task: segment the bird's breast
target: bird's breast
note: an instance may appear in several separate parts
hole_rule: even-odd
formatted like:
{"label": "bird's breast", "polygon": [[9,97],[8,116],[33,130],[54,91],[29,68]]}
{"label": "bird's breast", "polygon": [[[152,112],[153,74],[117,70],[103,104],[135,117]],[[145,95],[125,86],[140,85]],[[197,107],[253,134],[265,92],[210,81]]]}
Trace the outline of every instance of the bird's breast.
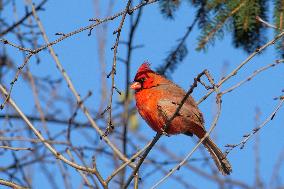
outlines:
{"label": "bird's breast", "polygon": [[162,94],[158,91],[152,88],[153,89],[146,89],[142,90],[135,94],[136,101],[136,105],[139,113],[143,119],[147,122],[150,127],[157,132],[161,132],[162,124],[163,126],[163,121],[160,117],[157,110],[158,100],[161,98]]}
{"label": "bird's breast", "polygon": [[[159,132],[163,132],[164,127],[166,123],[166,120],[170,118],[171,115],[167,115],[170,117],[165,118],[161,112],[163,112],[166,110],[159,110],[159,102],[161,99],[170,98],[168,93],[164,91],[160,91],[156,89],[152,88],[152,89],[143,90],[138,93],[137,92],[135,96],[136,98],[136,105],[138,109],[138,111],[141,116],[154,131]],[[176,117],[172,122],[168,130],[167,131],[168,134],[178,134],[183,132],[184,128],[182,128],[186,125],[182,124],[180,117]]]}

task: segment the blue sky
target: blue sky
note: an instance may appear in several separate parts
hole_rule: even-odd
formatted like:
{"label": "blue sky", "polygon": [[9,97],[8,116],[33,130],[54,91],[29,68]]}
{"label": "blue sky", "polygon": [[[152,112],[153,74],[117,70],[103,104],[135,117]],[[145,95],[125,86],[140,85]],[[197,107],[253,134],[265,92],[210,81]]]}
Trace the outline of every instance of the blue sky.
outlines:
{"label": "blue sky", "polygon": [[[224,150],[225,144],[235,144],[240,142],[244,134],[250,132],[255,126],[254,118],[256,106],[262,111],[260,122],[264,121],[271,113],[279,102],[272,99],[280,95],[283,88],[283,64],[260,74],[251,81],[234,91],[223,96],[223,106],[221,116],[213,135],[217,144]],[[187,28],[191,24],[195,11],[187,3],[183,3],[174,20],[167,20],[160,14],[157,3],[144,8],[143,15],[137,31],[134,44],[139,45],[141,44],[145,46],[134,51],[131,62],[131,77],[133,78],[138,67],[145,60],[151,62],[151,67],[156,68],[162,64],[167,54],[177,43],[177,39],[183,36]],[[100,95],[100,87],[96,81],[100,80],[95,31],[89,36],[87,31],[71,37],[53,46],[62,64],[71,78],[75,86],[83,97],[90,89],[95,94],[86,102],[87,106],[96,110],[97,100]],[[226,75],[230,72],[249,56],[240,49],[235,49],[232,45],[231,36],[225,35],[222,41],[217,40],[214,46],[210,46],[206,52],[195,52],[200,32],[196,27],[187,39],[188,55],[171,76],[172,80],[186,90],[192,83],[194,77],[204,69],[208,69],[216,81],[220,79],[224,65],[227,64]],[[46,11],[38,12],[50,40],[57,40],[56,32],[66,33],[90,24],[88,20],[94,16],[94,6],[91,0],[83,1],[50,1],[45,5]],[[260,175],[265,183],[269,183],[276,160],[284,147],[283,132],[283,116],[284,110],[280,109],[274,119],[270,122],[259,132],[260,142]],[[236,148],[228,156],[233,168],[231,178],[240,180],[253,186],[255,169],[254,151],[255,135],[242,150]],[[272,63],[278,58],[273,45],[262,54],[253,59],[220,89],[223,90],[246,78],[259,68]],[[163,137],[158,144],[164,145],[174,153],[185,156],[193,148],[194,144],[191,139],[185,136],[175,136],[171,137]],[[61,77],[47,51],[39,53],[42,62],[38,66],[33,58],[29,64],[33,73],[37,75],[50,75],[54,78]],[[34,112],[34,107],[29,105],[33,98],[27,85],[20,80],[16,85],[12,96],[25,112]],[[180,175],[191,184],[200,188],[217,188],[214,184],[182,168],[175,175]],[[121,18],[108,22],[107,45],[106,54],[108,72],[112,64],[113,53],[110,49],[115,41],[115,35],[111,34],[118,26]],[[206,129],[210,126],[215,114],[215,95],[211,96],[199,106],[205,116]],[[125,89],[125,65],[118,63],[117,70],[116,83],[119,89]],[[141,118],[139,131],[151,139],[155,134]],[[22,62],[20,52],[8,46],[8,52],[19,66]],[[148,180],[142,188],[148,188],[158,181],[163,175],[157,173]],[[172,179],[168,179],[159,188],[181,187]],[[192,94],[196,100],[201,98],[207,92],[201,86]],[[49,186],[40,184],[48,181],[38,174],[34,188],[42,187],[49,188]],[[129,20],[126,20],[122,32],[121,40],[125,40],[129,30]],[[116,2],[112,14],[122,10],[126,3],[124,0],[122,4]],[[118,51],[118,57],[125,57],[126,47],[120,44]],[[71,176],[75,179],[72,187],[76,188],[79,184],[78,173],[74,171]],[[162,160],[166,157],[161,157],[157,151],[153,150],[149,155]],[[11,11],[2,12],[2,17],[12,17]],[[62,115],[70,116],[70,111],[62,106],[63,111]],[[105,177],[109,170],[103,166],[99,166]],[[65,83],[62,86],[62,93],[69,93]],[[101,11],[104,15],[107,6],[103,3]],[[268,31],[268,38],[273,39],[273,31]],[[19,3],[19,15],[25,13]],[[86,120],[83,115],[78,115],[82,122]],[[205,166],[201,163],[189,162],[194,165]],[[151,170],[142,166],[142,171],[147,172]],[[146,144],[137,141],[138,146],[142,147]],[[10,40],[16,39],[9,35],[5,37]],[[199,155],[199,151],[192,156],[196,159]],[[279,168],[283,176],[284,172],[283,166]],[[108,159],[101,158],[101,162],[108,162]],[[164,167],[169,170],[175,164]],[[83,139],[78,139],[78,144],[83,143]],[[104,145],[100,141],[98,145]],[[119,95],[115,94],[116,100]],[[97,139],[98,135],[93,137]]]}

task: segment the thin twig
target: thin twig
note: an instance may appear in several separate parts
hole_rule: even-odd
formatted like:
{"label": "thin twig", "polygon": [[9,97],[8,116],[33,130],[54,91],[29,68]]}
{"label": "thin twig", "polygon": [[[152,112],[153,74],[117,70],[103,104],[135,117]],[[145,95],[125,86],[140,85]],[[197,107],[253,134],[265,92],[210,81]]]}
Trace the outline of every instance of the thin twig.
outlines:
{"label": "thin twig", "polygon": [[[282,38],[284,36],[284,32],[281,32],[280,34],[276,36],[276,37],[259,48],[257,49],[251,54],[240,64],[230,73],[225,77],[221,79],[218,83],[219,84],[216,84],[219,89],[220,87],[220,86],[232,77],[236,75],[237,75],[238,71],[245,65],[253,58],[258,54],[271,45],[275,44],[275,42]],[[214,91],[212,88],[211,90],[198,101],[197,104],[199,104],[210,96]]]}
{"label": "thin twig", "polygon": [[[122,116],[123,116],[123,128],[122,139],[123,153],[127,156],[128,133],[129,125],[130,112],[129,111],[131,99],[129,88],[130,80],[130,76],[131,68],[130,70],[131,64],[131,60],[133,52],[133,43],[136,30],[137,32],[137,27],[140,21],[140,20],[142,13],[143,7],[141,7],[138,12],[136,17],[134,21],[134,14],[130,14],[130,29],[128,41],[126,44],[127,46],[127,54],[125,63],[126,67],[125,82],[125,97],[123,100],[123,104],[124,112]],[[121,187],[124,185],[125,169],[123,169],[121,175],[121,182],[120,180]]]}
{"label": "thin twig", "polygon": [[[41,134],[28,119],[11,98],[10,97],[8,101],[11,105],[22,118],[26,123],[28,126],[38,138],[52,153],[56,158],[60,159],[66,163],[67,164],[77,169],[88,172],[93,173],[95,172],[95,170],[90,168],[81,166],[74,163],[65,158],[65,157],[54,149],[44,138]],[[8,95],[7,92],[4,87],[0,84],[0,90],[4,95]]]}
{"label": "thin twig", "polygon": [[[5,35],[16,28],[17,27],[21,24],[28,18],[32,15],[32,11],[31,11],[27,13],[26,14],[26,15],[18,21],[6,29],[0,33],[0,37],[4,36]],[[44,1],[40,1],[42,2],[38,4],[35,8],[36,11],[41,10],[43,6],[47,1],[48,0],[42,0]]]}
{"label": "thin twig", "polygon": [[222,92],[222,94],[225,94],[230,92],[234,90],[242,85],[247,82],[250,81],[256,76],[260,73],[270,68],[274,67],[279,64],[284,62],[278,61],[276,63],[270,64],[259,69],[254,71],[253,74],[252,74],[244,80],[241,81],[236,84],[228,89]]}
{"label": "thin twig", "polygon": [[[87,177],[84,172],[83,172],[79,170],[77,170],[82,177],[84,182],[86,185],[87,186],[91,189],[94,188],[89,181]],[[67,148],[66,151],[69,156],[72,162],[73,161],[74,162],[75,161],[73,156],[72,153],[71,153],[69,148]]]}
{"label": "thin twig", "polygon": [[271,114],[257,127],[255,128],[248,134],[243,135],[243,140],[237,144],[230,144],[226,145],[226,147],[230,148],[226,150],[226,154],[229,154],[234,148],[239,147],[241,148],[239,149],[243,149],[245,145],[252,136],[253,136],[260,130],[269,122],[274,118],[276,114],[283,104],[284,102],[284,98],[282,98],[279,103]]}
{"label": "thin twig", "polygon": [[108,75],[107,77],[111,77],[111,89],[110,96],[109,100],[108,107],[110,107],[108,111],[109,112],[108,125],[104,134],[104,136],[107,136],[113,129],[114,128],[112,118],[112,104],[114,92],[115,88],[117,92],[117,89],[115,85],[115,78],[116,72],[117,58],[118,44],[119,46],[120,37],[124,22],[127,14],[129,13],[130,7],[132,0],[128,0],[128,1],[123,14],[122,13],[122,18],[120,23],[119,26],[115,32],[114,30],[114,35],[116,32],[116,40],[114,46],[112,47],[113,51],[113,62],[111,71]]}
{"label": "thin twig", "polygon": [[[47,44],[40,47],[34,50],[24,48],[14,44],[4,39],[2,39],[0,40],[2,43],[11,45],[20,50],[31,52],[27,55],[27,58],[21,66],[19,67],[16,75],[11,83],[11,85],[9,91],[10,91],[9,94],[11,93],[14,84],[17,80],[19,75],[24,67],[28,62],[31,57],[36,54],[43,50],[52,46],[67,38],[68,38],[74,35],[82,32],[87,30],[91,30],[97,26],[103,23],[114,19],[125,14],[125,10],[124,10],[112,16],[110,16],[104,19],[96,19],[97,22],[94,24],[89,25],[85,27],[79,28],[79,29],[66,34],[56,40],[47,43]],[[127,13],[133,12],[138,9],[146,5],[148,5],[156,2],[160,0],[150,0],[148,1],[144,1],[139,4],[131,9],[128,10]],[[3,104],[0,105],[0,109],[3,109],[4,106],[10,96],[11,95],[8,95],[6,99]]]}
{"label": "thin twig", "polygon": [[13,182],[2,179],[0,179],[0,185],[2,185],[15,189],[28,189],[28,188],[21,186]]}
{"label": "thin twig", "polygon": [[281,29],[277,27],[276,26],[269,23],[261,18],[262,17],[256,16],[256,20],[260,22],[267,27],[279,30]]}
{"label": "thin twig", "polygon": [[126,162],[119,167],[106,179],[106,183],[109,183],[113,177],[119,173],[122,169],[125,169],[123,168],[127,166],[127,164],[129,164],[131,162],[135,161],[136,158],[143,152],[148,148],[151,143],[150,142],[146,145],[145,146],[145,147],[137,152],[130,158],[128,162]]}
{"label": "thin twig", "polygon": [[4,146],[0,146],[0,148],[12,150],[17,151],[26,150],[33,151],[33,149],[31,148],[17,147]]}
{"label": "thin twig", "polygon": [[21,51],[25,51],[30,53],[34,53],[34,50],[30,49],[31,48],[26,48],[13,43],[5,39],[0,39],[0,43],[1,42],[5,45],[9,45],[15,48],[16,48]]}
{"label": "thin twig", "polygon": [[[81,109],[86,116],[89,121],[94,129],[98,132],[101,137],[110,147],[119,158],[125,162],[128,161],[127,157],[125,157],[115,145],[115,144],[110,141],[105,135],[104,137],[104,133],[98,126],[92,118],[92,117],[89,112],[89,111],[85,106],[80,96],[74,86],[70,78],[60,62],[56,54],[51,46],[48,46],[50,53],[56,64],[56,66],[60,72],[67,83],[69,88],[75,97]],[[33,14],[40,29],[43,37],[46,43],[48,44],[49,42],[48,38],[41,22],[34,8],[34,5],[32,5],[33,9]],[[129,165],[133,167],[133,164],[131,164]]]}

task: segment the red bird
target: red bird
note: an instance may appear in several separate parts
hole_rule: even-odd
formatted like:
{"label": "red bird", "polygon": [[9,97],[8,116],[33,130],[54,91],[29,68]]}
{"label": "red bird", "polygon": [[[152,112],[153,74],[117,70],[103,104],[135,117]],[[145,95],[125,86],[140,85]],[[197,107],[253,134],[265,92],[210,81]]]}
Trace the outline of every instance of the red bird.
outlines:
{"label": "red bird", "polygon": [[[186,93],[181,87],[150,69],[149,63],[146,62],[141,65],[136,74],[134,81],[131,85],[131,88],[135,90],[135,94],[136,104],[138,111],[142,117],[148,124],[151,128],[157,132],[162,133],[167,120],[173,115]],[[202,114],[198,108],[196,103],[192,97],[190,96],[183,105],[177,116],[172,121],[167,129],[166,133],[171,135],[180,134],[184,134],[190,136],[196,135],[199,139],[203,138],[206,133]],[[220,172],[224,175],[228,175],[233,171],[230,164],[226,157],[213,141],[208,136],[203,142],[203,144],[209,152]]]}

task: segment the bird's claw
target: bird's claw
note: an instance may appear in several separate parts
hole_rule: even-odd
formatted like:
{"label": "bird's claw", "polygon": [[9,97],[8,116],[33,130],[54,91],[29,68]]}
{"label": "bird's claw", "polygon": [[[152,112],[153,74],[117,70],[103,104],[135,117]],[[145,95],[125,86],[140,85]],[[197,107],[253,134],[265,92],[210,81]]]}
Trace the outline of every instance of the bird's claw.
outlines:
{"label": "bird's claw", "polygon": [[162,135],[164,135],[168,137],[170,136],[163,128],[162,130]]}

